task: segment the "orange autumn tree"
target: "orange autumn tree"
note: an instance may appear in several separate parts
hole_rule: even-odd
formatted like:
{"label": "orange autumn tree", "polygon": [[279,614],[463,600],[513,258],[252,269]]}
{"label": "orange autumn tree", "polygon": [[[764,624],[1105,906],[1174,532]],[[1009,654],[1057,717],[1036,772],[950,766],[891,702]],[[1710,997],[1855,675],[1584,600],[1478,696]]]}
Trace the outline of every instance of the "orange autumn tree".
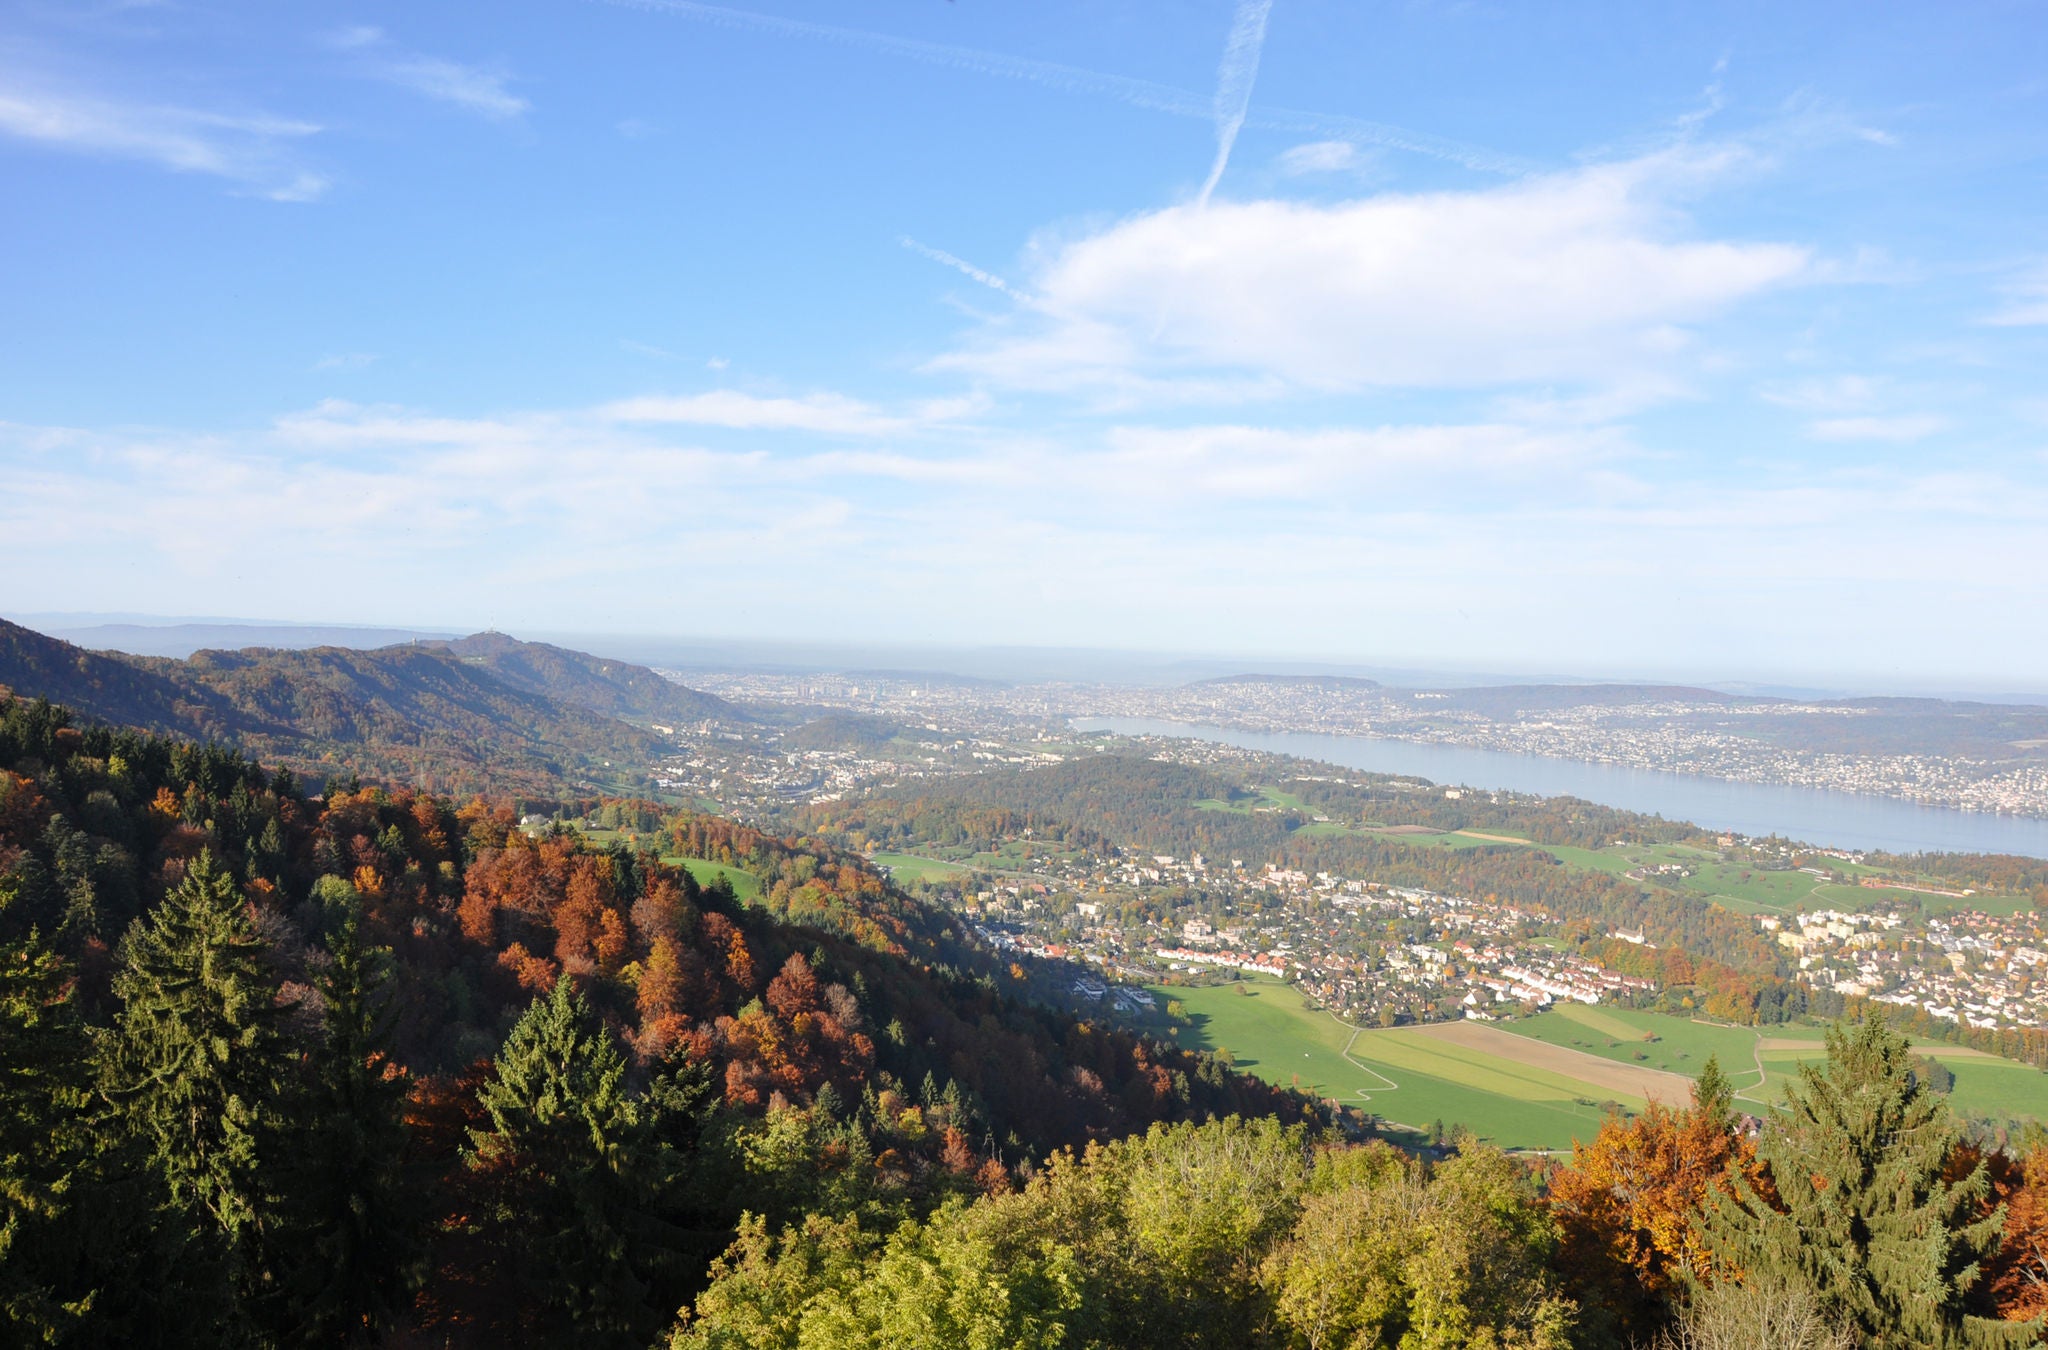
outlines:
{"label": "orange autumn tree", "polygon": [[1980,1313],[2013,1321],[2035,1320],[2048,1314],[2048,1139],[2036,1134],[2020,1156],[1999,1150],[1984,1154],[1973,1148],[1958,1150],[1958,1161],[1953,1170],[1966,1173],[1980,1156],[1987,1166],[1992,1186],[1981,1207],[1986,1214],[2003,1205],[2005,1217],[1999,1246],[1986,1261]]}
{"label": "orange autumn tree", "polygon": [[1732,1165],[1759,1182],[1753,1146],[1739,1131],[1730,1084],[1711,1056],[1695,1086],[1692,1107],[1678,1110],[1655,1102],[1633,1120],[1610,1114],[1591,1143],[1575,1143],[1572,1160],[1550,1179],[1550,1204],[1562,1234],[1556,1262],[1577,1284],[1588,1323],[1599,1322],[1616,1340],[1651,1336],[1667,1321],[1677,1287],[1686,1271],[1707,1272],[1713,1265],[1692,1220],[1700,1203]]}

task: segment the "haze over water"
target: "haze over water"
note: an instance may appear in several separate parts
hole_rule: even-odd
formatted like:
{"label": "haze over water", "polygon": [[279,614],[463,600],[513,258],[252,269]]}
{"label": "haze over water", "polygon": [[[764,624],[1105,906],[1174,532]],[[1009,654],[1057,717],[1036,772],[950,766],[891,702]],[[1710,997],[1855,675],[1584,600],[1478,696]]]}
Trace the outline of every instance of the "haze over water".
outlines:
{"label": "haze over water", "polygon": [[1078,730],[1192,738],[1324,761],[1370,772],[1416,775],[1434,782],[1486,789],[1576,796],[1592,802],[1753,836],[1779,835],[1817,845],[1902,852],[1986,852],[2048,857],[2048,820],[1963,811],[1879,796],[1696,776],[1603,763],[1380,738],[1307,733],[1259,733],[1214,726],[1125,718],[1078,718],[1073,723]]}

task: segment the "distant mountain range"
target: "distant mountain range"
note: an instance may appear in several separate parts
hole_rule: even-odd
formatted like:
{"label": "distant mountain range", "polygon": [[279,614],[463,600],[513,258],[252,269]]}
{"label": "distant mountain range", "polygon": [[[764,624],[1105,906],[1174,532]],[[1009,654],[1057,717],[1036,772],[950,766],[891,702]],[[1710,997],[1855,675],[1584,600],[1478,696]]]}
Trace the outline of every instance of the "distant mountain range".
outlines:
{"label": "distant mountain range", "polygon": [[747,722],[752,716],[719,698],[675,684],[643,667],[493,633],[360,650],[333,646],[199,651],[184,660],[92,651],[0,619],[0,683],[22,697],[46,697],[102,722],[181,737],[230,742],[263,760],[322,778],[348,774],[456,793],[487,791],[556,796],[592,789],[639,790],[670,728],[712,721]]}
{"label": "distant mountain range", "polygon": [[184,658],[204,649],[239,650],[254,647],[293,649],[327,646],[367,649],[396,645],[418,639],[449,639],[459,636],[458,632],[350,625],[308,625],[200,620],[170,623],[108,621],[87,623],[76,616],[25,616],[27,625],[39,632],[95,651],[114,651],[135,655]]}

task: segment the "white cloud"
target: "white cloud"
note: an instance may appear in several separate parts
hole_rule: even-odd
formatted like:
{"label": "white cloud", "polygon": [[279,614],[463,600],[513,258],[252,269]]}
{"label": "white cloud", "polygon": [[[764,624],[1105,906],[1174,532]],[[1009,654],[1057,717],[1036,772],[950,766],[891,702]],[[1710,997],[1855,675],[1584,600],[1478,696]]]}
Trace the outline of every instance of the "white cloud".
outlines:
{"label": "white cloud", "polygon": [[1541,432],[1503,423],[1295,429],[1239,425],[1176,428],[1125,426],[1109,431],[1107,453],[1069,456],[1059,476],[1065,484],[1084,480],[1091,489],[1118,499],[1129,496],[1222,502],[1281,500],[1327,504],[1392,487],[1457,480],[1461,492],[1480,493],[1507,480],[1577,473],[1626,452],[1619,435],[1609,432]]}
{"label": "white cloud", "polygon": [[1364,159],[1357,147],[1348,141],[1336,140],[1325,140],[1294,146],[1279,156],[1279,166],[1282,172],[1294,176],[1345,171],[1355,167]]}
{"label": "white cloud", "polygon": [[280,201],[303,202],[318,198],[329,186],[326,177],[297,163],[294,144],[321,131],[317,124],[265,115],[235,115],[175,106],[130,102],[38,86],[0,70],[0,133],[59,149],[148,162],[173,171],[204,174],[226,179],[257,195]]}
{"label": "white cloud", "polygon": [[384,78],[422,94],[495,119],[511,119],[523,114],[530,106],[526,100],[511,93],[505,86],[509,78],[506,74],[435,57],[415,56],[386,63],[380,68]]}
{"label": "white cloud", "polygon": [[1489,387],[1535,381],[1629,384],[1668,367],[1693,325],[1748,297],[1801,278],[1809,252],[1788,244],[1684,239],[1669,199],[1728,170],[1730,156],[1674,152],[1558,174],[1482,191],[1385,194],[1333,205],[1271,201],[1225,202],[1152,211],[1071,241],[1044,243],[1029,289],[1035,302],[932,364],[1018,387],[1099,390],[1137,379],[1225,374],[1275,379],[1290,387],[1329,391],[1392,387]]}
{"label": "white cloud", "polygon": [[1822,419],[1811,424],[1810,432],[1817,439],[1829,441],[1868,441],[1907,442],[1921,440],[1944,429],[1947,421],[1937,415],[1915,415],[1865,416]]}
{"label": "white cloud", "polygon": [[369,76],[495,120],[513,120],[527,111],[531,104],[506,88],[511,77],[506,72],[415,52],[393,44],[381,29],[371,26],[355,26],[327,34],[328,46],[359,55],[362,71]]}
{"label": "white cloud", "polygon": [[[2048,652],[2039,633],[1989,620],[2048,603],[2048,480],[1987,474],[1858,471],[1707,478],[1670,473],[1613,429],[1537,431],[1505,424],[1364,427],[1148,426],[1024,438],[971,429],[916,454],[765,425],[737,448],[704,448],[676,426],[616,421],[601,407],[457,418],[328,402],[234,436],[0,426],[0,532],[41,559],[34,608],[259,609],[349,612],[366,592],[441,609],[387,620],[511,619],[558,628],[654,623],[682,632],[801,621],[817,638],[908,638],[941,621],[949,639],[1376,654],[1380,659],[1524,660],[1579,670],[1636,654],[1648,637],[1671,664],[1723,661],[1730,644],[1799,652],[1814,599],[1844,620],[1830,660],[1885,663],[1903,622],[1936,647],[1973,631],[2000,635],[1968,649],[1986,672],[2035,666]],[[26,601],[27,576],[0,578],[0,605]],[[305,564],[280,574],[260,564],[283,549]],[[678,575],[704,582],[677,594]]]}
{"label": "white cloud", "polygon": [[613,421],[628,423],[699,425],[742,430],[792,430],[844,435],[878,435],[907,430],[915,424],[912,419],[886,414],[867,404],[838,395],[822,394],[803,398],[761,397],[733,391],[722,390],[684,396],[650,395],[618,401],[601,408],[601,415]]}

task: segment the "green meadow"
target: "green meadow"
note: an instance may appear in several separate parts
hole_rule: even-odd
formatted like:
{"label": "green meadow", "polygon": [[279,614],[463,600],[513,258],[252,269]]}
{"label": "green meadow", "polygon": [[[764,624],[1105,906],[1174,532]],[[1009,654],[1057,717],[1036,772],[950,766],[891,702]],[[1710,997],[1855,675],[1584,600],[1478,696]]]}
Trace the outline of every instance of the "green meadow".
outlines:
{"label": "green meadow", "polygon": [[1602,1119],[1601,1103],[1615,1096],[1605,1089],[1477,1051],[1399,1033],[1357,1030],[1308,1005],[1296,990],[1275,980],[1254,979],[1203,988],[1154,986],[1155,998],[1182,1002],[1191,1022],[1177,1031],[1178,1042],[1192,1049],[1228,1049],[1239,1068],[1280,1086],[1294,1086],[1339,1099],[1419,1133],[1436,1121],[1467,1127],[1484,1139],[1515,1149],[1568,1149],[1575,1138],[1590,1138]]}
{"label": "green meadow", "polygon": [[962,868],[951,863],[914,854],[878,852],[870,855],[867,860],[879,867],[887,868],[893,878],[911,882],[942,882],[957,879],[966,874]]}
{"label": "green meadow", "polygon": [[737,898],[745,900],[757,897],[763,892],[760,879],[750,871],[724,863],[668,856],[664,861],[685,868],[700,885],[707,885],[720,878],[728,879]]}
{"label": "green meadow", "polygon": [[[1696,1077],[1709,1054],[1717,1056],[1743,1099],[1758,1107],[1776,1104],[1801,1061],[1820,1061],[1826,1053],[1821,1029],[1795,1026],[1754,1029],[1663,1014],[1574,1004],[1499,1024],[1502,1030],[1602,1057]],[[1921,1042],[1918,1048],[1956,1073],[1952,1104],[1964,1114],[1999,1119],[2048,1119],[2048,1074],[2016,1061],[1969,1054],[1938,1042]]]}
{"label": "green meadow", "polygon": [[1256,810],[1287,810],[1313,815],[1314,811],[1298,795],[1269,787],[1256,787],[1257,796],[1227,802],[1219,799],[1202,799],[1193,803],[1196,809],[1241,814],[1249,814]]}
{"label": "green meadow", "polygon": [[[1434,1122],[1469,1128],[1482,1138],[1511,1149],[1563,1150],[1597,1130],[1607,1102],[1641,1110],[1641,1099],[1505,1055],[1414,1033],[1355,1028],[1316,1008],[1291,986],[1263,978],[1207,987],[1153,986],[1155,998],[1181,1002],[1189,1019],[1174,1035],[1186,1048],[1229,1051],[1238,1068],[1281,1086],[1294,1086],[1358,1106],[1399,1127],[1420,1132]],[[1626,1065],[1696,1077],[1710,1055],[1718,1058],[1748,1110],[1759,1113],[1778,1102],[1801,1061],[1824,1058],[1822,1032],[1810,1027],[1746,1028],[1664,1014],[1574,1004],[1496,1025],[1499,1030]],[[1962,1054],[1938,1043],[1921,1047],[1957,1075],[1952,1104],[1966,1116],[2048,1120],[2048,1074],[2014,1061]]]}
{"label": "green meadow", "polygon": [[[1775,1098],[1775,1084],[1765,1083],[1760,1094],[1757,1060],[1758,1033],[1753,1029],[1689,1019],[1672,1015],[1569,1003],[1530,1017],[1499,1023],[1504,1031],[1620,1062],[1696,1077],[1707,1059],[1714,1055],[1736,1086],[1739,1095],[1762,1107]],[[1812,1033],[1814,1054],[1822,1049],[1818,1033]]]}

